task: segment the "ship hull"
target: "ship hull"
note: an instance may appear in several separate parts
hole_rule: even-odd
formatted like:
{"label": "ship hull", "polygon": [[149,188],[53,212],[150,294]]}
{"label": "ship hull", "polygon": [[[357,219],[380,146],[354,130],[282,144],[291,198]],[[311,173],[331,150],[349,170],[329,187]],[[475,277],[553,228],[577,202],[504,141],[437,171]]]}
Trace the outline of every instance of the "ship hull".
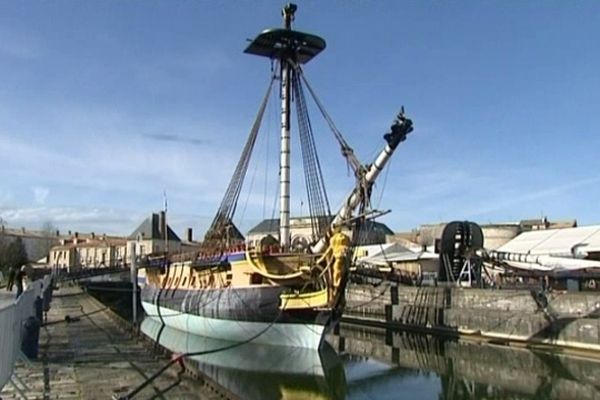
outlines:
{"label": "ship hull", "polygon": [[282,287],[264,286],[260,287],[176,290],[164,290],[151,286],[147,286],[142,289],[142,305],[147,315],[155,320],[162,321],[169,327],[202,336],[238,342],[251,341],[255,343],[318,349],[326,332],[333,323],[333,313],[329,310],[306,309],[302,310],[280,310],[280,295],[283,291]]}
{"label": "ship hull", "polygon": [[[275,323],[228,320],[204,317],[180,312],[160,306],[160,314],[166,326],[196,335],[220,339],[228,341],[239,342],[251,341],[255,343],[282,346],[299,347],[313,349],[319,349],[325,330],[325,325],[302,323]],[[157,316],[159,312],[157,305],[145,302],[141,302],[145,312],[158,322],[161,318]]]}

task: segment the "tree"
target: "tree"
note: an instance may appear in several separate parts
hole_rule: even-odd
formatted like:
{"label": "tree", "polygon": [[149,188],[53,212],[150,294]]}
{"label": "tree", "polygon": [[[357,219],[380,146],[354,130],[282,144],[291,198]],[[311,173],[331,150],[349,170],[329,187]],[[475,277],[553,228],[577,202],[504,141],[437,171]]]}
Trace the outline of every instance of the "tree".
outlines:
{"label": "tree", "polygon": [[9,269],[12,268],[19,268],[23,265],[28,263],[28,256],[25,247],[21,238],[17,237],[14,241],[10,242],[5,248],[4,255],[4,260],[5,268]]}
{"label": "tree", "polygon": [[8,241],[5,234],[4,229],[4,225],[5,221],[0,217],[0,223],[1,227],[0,234],[0,270],[6,276],[9,268],[6,262],[6,253],[8,245]]}
{"label": "tree", "polygon": [[8,267],[6,264],[6,251],[7,245],[4,233],[0,233],[0,270],[6,277],[6,275],[8,271]]}
{"label": "tree", "polygon": [[58,244],[57,229],[51,221],[46,221],[42,224],[41,231],[43,238],[38,241],[33,256],[36,257],[34,261],[36,261],[40,256],[46,257],[46,260],[48,260],[48,256],[51,248]]}

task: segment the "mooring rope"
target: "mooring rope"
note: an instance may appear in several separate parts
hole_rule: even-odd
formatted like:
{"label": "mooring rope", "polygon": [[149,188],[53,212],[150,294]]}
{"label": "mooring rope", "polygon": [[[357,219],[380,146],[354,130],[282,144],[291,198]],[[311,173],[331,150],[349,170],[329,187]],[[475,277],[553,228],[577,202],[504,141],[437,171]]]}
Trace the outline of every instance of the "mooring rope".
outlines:
{"label": "mooring rope", "polygon": [[199,356],[221,352],[233,349],[249,343],[261,336],[269,330],[280,319],[287,304],[287,301],[286,301],[276,318],[272,321],[263,329],[254,335],[241,342],[233,343],[229,345],[208,350],[193,352],[188,352],[180,354],[173,358],[157,371],[134,389],[125,395],[121,396],[112,396],[113,400],[127,400],[131,399],[168,369],[168,368],[177,363],[183,368],[185,368],[183,362],[184,358]]}

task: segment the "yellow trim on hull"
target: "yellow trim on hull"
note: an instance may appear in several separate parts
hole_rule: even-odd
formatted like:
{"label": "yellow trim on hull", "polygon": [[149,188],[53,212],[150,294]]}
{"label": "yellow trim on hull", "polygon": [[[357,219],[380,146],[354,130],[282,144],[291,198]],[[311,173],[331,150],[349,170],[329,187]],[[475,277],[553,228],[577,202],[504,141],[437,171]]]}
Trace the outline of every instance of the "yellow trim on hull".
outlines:
{"label": "yellow trim on hull", "polygon": [[296,309],[320,307],[324,307],[328,305],[328,289],[323,289],[323,290],[305,293],[280,294],[281,302],[280,308],[287,309]]}
{"label": "yellow trim on hull", "polygon": [[260,253],[256,253],[256,259],[259,263],[259,265],[256,264],[254,259],[252,255],[246,250],[245,257],[248,264],[255,272],[268,279],[277,280],[284,280],[295,279],[300,277],[304,275],[305,271],[299,271],[283,275],[275,274],[270,273],[266,271],[266,266],[265,266]]}

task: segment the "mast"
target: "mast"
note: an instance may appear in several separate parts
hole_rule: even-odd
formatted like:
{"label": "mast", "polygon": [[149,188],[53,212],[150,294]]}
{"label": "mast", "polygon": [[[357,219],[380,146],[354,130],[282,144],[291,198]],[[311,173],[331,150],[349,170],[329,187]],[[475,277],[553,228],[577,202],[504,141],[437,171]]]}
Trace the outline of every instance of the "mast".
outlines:
{"label": "mast", "polygon": [[[290,137],[290,100],[291,66],[288,61],[293,57],[293,52],[289,51],[283,51],[280,56],[281,82],[281,125],[280,148],[280,216],[279,237],[281,249],[288,249],[290,245],[290,146],[291,142]],[[282,8],[282,13],[284,20],[284,26],[286,30],[291,30],[291,26],[297,6],[291,3]]]}
{"label": "mast", "polygon": [[289,249],[290,245],[290,119],[291,87],[293,65],[305,64],[327,47],[324,39],[316,35],[297,31],[291,29],[292,22],[297,8],[295,4],[289,3],[283,8],[282,13],[284,21],[284,27],[264,30],[245,48],[245,53],[266,57],[272,60],[278,60],[280,65],[281,91],[281,125],[280,148],[280,230],[280,244],[283,249]]}

